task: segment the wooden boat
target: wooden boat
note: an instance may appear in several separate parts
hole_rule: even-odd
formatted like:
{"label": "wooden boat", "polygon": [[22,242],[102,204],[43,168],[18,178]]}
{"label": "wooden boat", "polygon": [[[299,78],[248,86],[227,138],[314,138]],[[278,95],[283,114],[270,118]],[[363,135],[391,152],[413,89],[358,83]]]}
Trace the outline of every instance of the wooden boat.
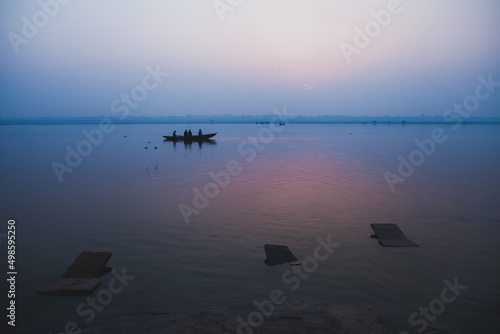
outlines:
{"label": "wooden boat", "polygon": [[218,133],[211,133],[209,134],[195,135],[186,137],[182,136],[162,136],[164,137],[166,141],[183,141],[187,142],[200,141],[206,141],[215,136]]}

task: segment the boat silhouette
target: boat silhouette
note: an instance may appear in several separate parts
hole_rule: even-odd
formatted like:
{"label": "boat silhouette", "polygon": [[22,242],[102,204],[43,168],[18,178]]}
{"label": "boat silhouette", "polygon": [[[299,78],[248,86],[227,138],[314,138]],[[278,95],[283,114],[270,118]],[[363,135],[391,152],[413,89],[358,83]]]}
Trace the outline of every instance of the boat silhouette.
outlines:
{"label": "boat silhouette", "polygon": [[162,136],[164,137],[166,141],[182,141],[186,142],[201,141],[206,141],[211,140],[209,139],[213,137],[218,133],[209,133],[211,134],[207,134],[188,136]]}

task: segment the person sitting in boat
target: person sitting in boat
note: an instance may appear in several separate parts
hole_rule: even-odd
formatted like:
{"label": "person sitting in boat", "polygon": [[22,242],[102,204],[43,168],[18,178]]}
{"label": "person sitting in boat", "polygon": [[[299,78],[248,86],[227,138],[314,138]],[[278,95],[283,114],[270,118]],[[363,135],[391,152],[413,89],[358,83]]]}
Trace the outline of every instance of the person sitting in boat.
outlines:
{"label": "person sitting in boat", "polygon": [[202,131],[203,130],[199,129],[198,136],[202,137],[200,136],[202,136]]}
{"label": "person sitting in boat", "polygon": [[184,137],[185,139],[188,135],[188,131],[186,129],[184,132]]}
{"label": "person sitting in boat", "polygon": [[190,129],[189,128],[188,135],[190,137],[192,137],[192,133]]}
{"label": "person sitting in boat", "polygon": [[176,131],[175,129],[172,136],[175,140],[177,136],[176,135]]}

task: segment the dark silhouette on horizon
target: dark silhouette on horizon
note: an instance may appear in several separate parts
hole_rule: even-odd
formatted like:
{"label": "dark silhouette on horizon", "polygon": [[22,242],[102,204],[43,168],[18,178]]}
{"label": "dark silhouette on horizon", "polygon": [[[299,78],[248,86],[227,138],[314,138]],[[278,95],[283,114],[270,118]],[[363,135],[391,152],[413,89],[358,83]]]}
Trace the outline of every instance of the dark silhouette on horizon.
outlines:
{"label": "dark silhouette on horizon", "polygon": [[215,133],[203,134],[201,129],[199,129],[198,135],[193,135],[191,131],[192,130],[185,130],[183,136],[178,136],[176,135],[176,131],[173,132],[172,136],[163,136],[165,139],[165,141],[174,141],[172,142],[181,141],[187,142],[192,141],[206,141],[211,140],[209,139],[213,137],[218,133]]}

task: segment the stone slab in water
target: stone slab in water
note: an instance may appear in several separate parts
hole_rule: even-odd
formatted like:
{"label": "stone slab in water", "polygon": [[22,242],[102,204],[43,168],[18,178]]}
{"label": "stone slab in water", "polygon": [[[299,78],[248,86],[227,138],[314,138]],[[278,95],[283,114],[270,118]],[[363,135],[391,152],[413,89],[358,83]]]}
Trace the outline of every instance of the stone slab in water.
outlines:
{"label": "stone slab in water", "polygon": [[272,266],[285,263],[298,261],[297,259],[287,246],[281,245],[277,245],[265,244],[264,246],[267,259],[265,261],[266,265]]}
{"label": "stone slab in water", "polygon": [[111,271],[111,268],[104,267],[113,253],[110,252],[82,252],[70,266],[62,278],[48,283],[37,292],[38,294],[45,295],[68,296],[89,295],[101,284],[100,280],[96,279]]}
{"label": "stone slab in water", "polygon": [[89,295],[101,284],[100,280],[93,278],[62,278],[48,283],[43,287],[37,291],[37,294],[46,295],[69,296]]}
{"label": "stone slab in water", "polygon": [[417,244],[407,238],[396,224],[371,224],[371,226],[376,235],[379,240],[379,245],[386,247],[419,247]]}
{"label": "stone slab in water", "polygon": [[112,269],[104,267],[109,260],[112,255],[112,252],[82,252],[78,257],[68,269],[62,278],[93,278],[102,276],[107,273]]}

